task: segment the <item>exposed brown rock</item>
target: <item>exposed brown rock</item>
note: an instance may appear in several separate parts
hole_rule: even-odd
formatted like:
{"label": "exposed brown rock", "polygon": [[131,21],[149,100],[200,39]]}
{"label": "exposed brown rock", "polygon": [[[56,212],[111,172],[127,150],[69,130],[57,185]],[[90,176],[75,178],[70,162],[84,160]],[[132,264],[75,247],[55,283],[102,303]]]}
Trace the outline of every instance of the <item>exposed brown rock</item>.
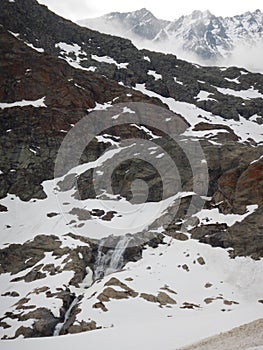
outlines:
{"label": "exposed brown rock", "polygon": [[97,325],[95,321],[88,322],[82,321],[78,324],[75,324],[69,327],[67,331],[70,334],[74,334],[89,331],[97,329]]}
{"label": "exposed brown rock", "polygon": [[200,308],[200,305],[195,304],[193,303],[185,302],[184,301],[183,306],[179,307],[182,309],[191,309]]}
{"label": "exposed brown rock", "polygon": [[108,310],[105,305],[105,304],[101,302],[96,302],[98,303],[95,303],[92,307],[96,309],[100,309],[105,312],[108,311]]}
{"label": "exposed brown rock", "polygon": [[146,293],[142,293],[141,292],[140,297],[146,300],[147,301],[156,303],[157,301],[158,303],[158,298],[155,296],[151,294]]}
{"label": "exposed brown rock", "polygon": [[205,261],[203,257],[198,257],[197,260],[200,265],[205,265]]}
{"label": "exposed brown rock", "polygon": [[167,294],[164,292],[159,292],[157,296],[157,299],[160,304],[161,305],[174,304],[178,303],[176,301]]}

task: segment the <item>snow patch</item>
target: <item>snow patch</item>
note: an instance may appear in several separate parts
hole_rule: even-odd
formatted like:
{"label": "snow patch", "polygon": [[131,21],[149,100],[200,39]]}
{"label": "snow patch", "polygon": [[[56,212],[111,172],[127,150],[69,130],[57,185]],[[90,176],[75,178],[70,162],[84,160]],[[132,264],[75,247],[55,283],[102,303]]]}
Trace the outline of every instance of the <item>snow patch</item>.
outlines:
{"label": "snow patch", "polygon": [[212,98],[209,98],[209,96],[213,93],[202,90],[200,90],[200,91],[196,97],[196,98],[198,102],[201,101],[207,101],[209,100],[214,101],[218,101]]}
{"label": "snow patch", "polygon": [[237,84],[240,84],[240,80],[239,82],[238,78],[231,79],[226,77],[224,79],[230,82],[233,82]]}
{"label": "snow patch", "polygon": [[149,62],[151,62],[150,58],[148,56],[144,56],[143,59]]}
{"label": "snow patch", "polygon": [[44,49],[42,48],[38,48],[34,46],[34,45],[30,43],[24,42],[26,45],[35,50],[39,52],[39,53],[43,53],[44,51]]}
{"label": "snow patch", "polygon": [[117,62],[112,58],[108,56],[101,56],[93,55],[92,53],[91,57],[92,59],[98,61],[96,62],[101,62],[105,63],[112,64],[116,65],[118,69],[127,69],[127,65],[128,67],[129,63],[119,63]]}
{"label": "snow patch", "polygon": [[237,97],[244,98],[242,99],[248,100],[258,98],[263,98],[263,94],[262,94],[257,90],[254,89],[254,87],[249,88],[251,89],[237,91],[232,89],[226,88],[215,87],[219,92],[225,95],[231,95]]}
{"label": "snow patch", "polygon": [[174,82],[178,84],[183,85],[183,82],[179,81],[175,76],[174,78]]}
{"label": "snow patch", "polygon": [[241,143],[246,142],[252,139],[258,143],[262,143],[263,131],[263,124],[259,125],[249,120],[247,120],[243,117],[239,116],[240,121],[228,120],[224,119],[221,117],[205,111],[203,109],[199,108],[193,104],[177,101],[170,97],[168,98],[162,96],[152,91],[147,89],[144,84],[136,84],[134,89],[139,91],[150,97],[155,97],[159,99],[164,103],[167,104],[171,111],[172,111],[183,116],[186,121],[190,123],[191,127],[186,131],[187,133],[191,129],[192,133],[198,137],[198,132],[194,132],[192,130],[198,123],[203,122],[211,124],[220,125],[224,125],[230,127],[233,131],[239,138]]}
{"label": "snow patch", "polygon": [[15,107],[19,107],[32,106],[37,108],[42,107],[47,107],[45,103],[44,104],[45,98],[44,96],[43,98],[36,100],[26,100],[18,101],[10,103],[0,103],[0,108],[2,109]]}
{"label": "snow patch", "polygon": [[157,72],[153,70],[149,70],[147,73],[148,75],[153,76],[155,80],[157,80],[162,79],[162,75],[157,73],[155,73]]}
{"label": "snow patch", "polygon": [[258,207],[258,205],[249,205],[245,214],[239,215],[241,214],[227,214],[219,213],[219,212],[218,208],[210,209],[203,209],[198,213],[194,215],[194,216],[198,218],[200,222],[198,226],[200,226],[206,224],[217,224],[226,223],[229,227],[234,225],[237,222],[242,222],[245,218],[253,213]]}

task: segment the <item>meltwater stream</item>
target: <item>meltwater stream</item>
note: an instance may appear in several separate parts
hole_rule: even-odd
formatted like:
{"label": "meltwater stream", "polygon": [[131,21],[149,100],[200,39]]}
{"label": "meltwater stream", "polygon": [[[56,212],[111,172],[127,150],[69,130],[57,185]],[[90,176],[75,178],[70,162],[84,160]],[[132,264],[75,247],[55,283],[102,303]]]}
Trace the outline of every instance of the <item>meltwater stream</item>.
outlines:
{"label": "meltwater stream", "polygon": [[94,274],[93,279],[96,280],[104,277],[114,272],[119,270],[123,265],[124,260],[123,256],[126,249],[129,243],[132,238],[129,234],[124,236],[120,237],[116,245],[113,249],[109,249],[106,253],[103,252],[103,248],[107,240],[107,238],[102,239],[98,248],[98,253],[94,268]]}
{"label": "meltwater stream", "polygon": [[[93,281],[95,281],[114,272],[119,270],[123,267],[124,259],[124,254],[127,247],[132,237],[131,235],[126,235],[121,237],[120,237],[115,247],[111,249],[107,250],[107,252],[103,252],[103,248],[108,245],[107,244],[108,237],[102,239],[98,247],[98,251],[96,260],[94,266]],[[70,317],[71,312],[74,307],[80,301],[79,296],[76,296],[70,305],[64,316],[64,320],[56,325],[53,336],[58,336],[66,323]]]}

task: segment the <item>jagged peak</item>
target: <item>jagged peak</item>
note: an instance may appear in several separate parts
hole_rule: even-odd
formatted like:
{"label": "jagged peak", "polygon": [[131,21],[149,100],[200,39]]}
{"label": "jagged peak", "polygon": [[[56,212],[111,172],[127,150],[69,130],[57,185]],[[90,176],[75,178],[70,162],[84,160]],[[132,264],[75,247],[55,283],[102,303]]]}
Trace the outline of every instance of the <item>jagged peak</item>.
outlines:
{"label": "jagged peak", "polygon": [[195,19],[209,17],[213,16],[211,12],[208,10],[202,11],[200,10],[196,10],[194,11],[189,15],[193,18],[197,18]]}
{"label": "jagged peak", "polygon": [[144,7],[145,8],[142,8],[138,10],[134,11],[137,13],[151,13],[149,10]]}

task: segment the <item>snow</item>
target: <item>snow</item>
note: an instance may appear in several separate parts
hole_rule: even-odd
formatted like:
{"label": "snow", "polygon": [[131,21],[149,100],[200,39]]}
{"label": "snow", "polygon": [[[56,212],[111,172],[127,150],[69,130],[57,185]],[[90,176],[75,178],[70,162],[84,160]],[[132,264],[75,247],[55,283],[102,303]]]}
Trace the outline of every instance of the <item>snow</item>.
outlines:
{"label": "snow", "polygon": [[87,71],[95,72],[97,68],[98,67],[93,66],[89,66],[91,67],[87,68]]}
{"label": "snow", "polygon": [[99,110],[106,110],[111,107],[112,107],[112,106],[111,102],[106,102],[103,104],[97,103],[96,101],[95,106],[96,107],[88,109],[88,112]]}
{"label": "snow", "polygon": [[148,56],[144,56],[143,59],[149,62],[151,62],[150,58]]}
{"label": "snow", "polygon": [[[81,311],[77,316],[78,321],[90,319],[95,320],[102,328],[94,331],[73,335],[36,339],[20,339],[8,341],[1,343],[3,350],[24,350],[54,348],[61,348],[69,350],[77,344],[79,349],[86,349],[88,343],[91,350],[108,348],[122,350],[124,345],[127,350],[138,348],[157,350],[162,349],[173,350],[208,337],[231,329],[261,317],[262,313],[257,301],[261,296],[263,281],[263,261],[255,261],[249,258],[242,258],[230,259],[227,252],[220,248],[213,248],[193,240],[183,242],[166,238],[166,245],[160,245],[157,249],[149,248],[143,251],[143,259],[133,263],[128,263],[123,271],[111,275],[81,291],[84,295],[81,306]],[[115,277],[139,293],[148,293],[156,295],[159,291],[163,291],[176,301],[175,305],[159,307],[157,303],[150,303],[139,296],[125,300],[113,300],[105,303],[109,312],[103,312],[98,309],[92,308],[98,294],[105,288],[105,284],[111,277]],[[188,302],[200,305],[198,309],[180,309],[184,302]],[[207,264],[202,266],[196,262],[201,255]],[[231,300],[240,304],[224,305],[224,300]],[[214,298],[221,297],[207,304],[203,301],[209,297]],[[189,268],[189,273],[181,268],[185,263]],[[166,286],[178,294],[161,289]],[[212,285],[208,288],[204,287],[208,283]],[[113,286],[116,291],[121,288]],[[128,283],[127,278],[133,278]],[[126,341],[132,337],[131,341]]]}
{"label": "snow", "polygon": [[39,52],[39,53],[43,53],[44,51],[44,49],[42,48],[38,48],[34,46],[34,45],[30,43],[24,42],[26,45],[35,50]]}
{"label": "snow", "polygon": [[110,136],[106,135],[99,135],[101,136],[97,136],[96,139],[99,141],[97,142],[109,143],[114,146],[114,145],[118,147],[119,147],[119,142],[114,141]]}
{"label": "snow", "polygon": [[[61,50],[59,58],[60,58],[64,60],[70,65],[75,68],[87,71],[95,72],[96,68],[95,66],[91,66],[86,68],[81,66],[81,62],[86,60],[79,56],[87,56],[86,52],[82,51],[81,47],[77,44],[76,43],[72,44],[68,44],[64,42],[60,42],[55,44],[55,47],[60,49]],[[72,52],[74,54],[76,58],[74,59],[69,56]]]}
{"label": "snow", "polygon": [[160,137],[161,136],[154,135],[153,132],[144,126],[140,125],[139,127],[137,124],[131,124],[131,126],[133,126],[140,130],[144,131],[147,134],[152,138],[150,139],[159,139]]}
{"label": "snow", "polygon": [[17,38],[17,36],[18,38],[20,34],[19,33],[15,33],[11,31],[8,30],[8,32]]}
{"label": "snow", "polygon": [[[28,306],[45,307],[50,309],[56,317],[61,317],[59,312],[62,305],[62,300],[58,298],[47,298],[45,293],[41,293],[37,292],[40,288],[48,286],[50,292],[53,293],[57,292],[56,288],[59,286],[63,286],[63,284],[69,282],[74,275],[74,271],[64,271],[55,275],[48,275],[48,284],[46,279],[35,280],[35,281],[25,283],[22,279],[22,281],[11,282],[15,278],[22,277],[32,270],[32,267],[13,275],[9,273],[0,274],[0,295],[12,291],[20,292],[18,297],[4,297],[4,302],[0,303],[0,312],[2,316],[7,309],[15,314],[22,313],[16,307],[15,303],[19,301],[22,298],[27,298],[30,300],[25,304]],[[55,260],[55,257],[50,253],[45,253],[45,257],[37,264],[55,264],[62,267],[64,266],[63,261],[65,256]],[[14,326],[4,332],[9,336],[14,336],[13,330],[21,326],[30,326],[30,320],[20,322],[16,320],[12,320],[8,318],[7,323]]]}
{"label": "snow", "polygon": [[203,209],[198,213],[194,215],[194,216],[198,218],[200,222],[198,226],[200,226],[203,224],[215,224],[226,223],[229,227],[233,225],[237,222],[242,222],[245,218],[253,213],[258,207],[258,205],[249,205],[245,214],[241,215],[237,214],[227,214],[219,213],[219,212],[218,208],[210,209]]}
{"label": "snow", "polygon": [[117,62],[112,58],[108,56],[101,56],[93,55],[92,53],[91,58],[94,60],[101,63],[101,62],[105,63],[112,64],[116,65],[118,69],[127,69],[127,65],[128,67],[129,63],[119,63]]}
{"label": "snow", "polygon": [[263,117],[256,114],[252,115],[249,119],[250,121],[257,122],[257,120],[263,119]]}
{"label": "snow", "polygon": [[248,100],[258,98],[263,98],[263,94],[262,94],[257,90],[254,89],[254,87],[249,88],[251,89],[237,91],[232,89],[216,87],[217,90],[221,93],[225,95],[231,95],[237,97],[244,98],[242,99]]}
{"label": "snow", "polygon": [[85,90],[85,88],[81,86],[76,83],[74,83],[75,86],[83,90]]}
{"label": "snow", "polygon": [[212,140],[209,140],[210,143],[216,146],[222,146],[222,144]]}
{"label": "snow", "polygon": [[86,53],[82,52],[81,51],[81,47],[77,44],[68,44],[64,42],[58,42],[60,43],[56,43],[55,45],[56,49],[58,46],[60,49],[68,54],[74,52],[77,56],[80,52],[84,54]]}
{"label": "snow", "polygon": [[0,103],[0,108],[2,109],[16,107],[32,106],[37,108],[42,107],[47,107],[44,102],[45,101],[45,97],[43,97],[37,100],[26,100],[18,101],[10,103]]}
{"label": "snow", "polygon": [[205,90],[200,90],[200,91],[196,97],[196,98],[198,102],[201,101],[205,101],[203,100],[207,101],[209,100],[214,101],[218,101],[212,98],[209,98],[209,97],[211,94],[211,92],[203,91]]}
{"label": "snow", "polygon": [[178,84],[183,85],[183,82],[179,81],[175,76],[174,78],[174,82]]}
{"label": "snow", "polygon": [[38,153],[37,152],[31,148],[28,149],[34,154]]}
{"label": "snow", "polygon": [[[55,233],[60,239],[66,240],[65,234],[71,232],[92,238],[99,239],[108,236],[109,232],[114,235],[122,235],[127,233],[127,230],[132,234],[147,228],[150,224],[163,214],[166,209],[173,204],[175,200],[189,195],[189,193],[179,192],[175,195],[160,202],[151,202],[139,204],[132,204],[124,199],[116,200],[115,196],[108,200],[96,199],[79,200],[74,197],[76,190],[73,183],[71,189],[65,192],[59,191],[57,185],[64,177],[43,182],[42,186],[48,198],[41,200],[32,200],[28,202],[21,201],[18,197],[9,194],[7,197],[1,200],[1,204],[7,206],[9,211],[1,213],[1,218],[0,229],[2,230],[1,247],[8,243],[22,243],[33,238],[38,234],[44,231],[46,235]],[[88,170],[102,171],[101,166],[107,161],[119,153],[126,148],[131,148],[132,153],[133,144],[126,147],[117,147],[114,143],[114,149],[109,148],[100,158],[95,161],[79,165],[69,171],[65,176],[72,174],[77,177]],[[98,217],[93,217],[89,220],[83,221],[79,220],[76,215],[70,213],[73,208],[85,209],[91,211],[95,208],[104,210],[105,212],[112,211],[116,211],[117,215],[109,222],[102,220]],[[107,135],[102,135],[100,141],[105,142],[110,140]],[[51,218],[46,215],[52,212],[59,214]],[[77,222],[69,224],[73,219]],[[106,194],[109,199],[111,194]],[[8,229],[6,225],[12,226]]]}
{"label": "snow", "polygon": [[[175,349],[175,346],[182,346],[193,340],[201,339],[207,334],[212,335],[260,316],[260,311],[256,301],[261,294],[260,286],[262,286],[262,261],[257,262],[247,258],[239,258],[232,260],[227,256],[227,252],[219,248],[215,248],[190,240],[183,242],[166,240],[168,244],[155,249],[148,248],[143,255],[143,259],[135,263],[129,263],[122,272],[112,274],[117,278],[139,293],[148,293],[156,295],[166,285],[178,294],[174,294],[164,290],[169,296],[176,300],[177,304],[170,307],[159,308],[158,304],[150,303],[138,297],[123,301],[113,300],[109,303],[105,303],[109,311],[103,314],[94,309],[90,310],[96,300],[96,296],[89,298],[96,291],[102,291],[105,283],[111,276],[92,286],[87,292],[82,311],[78,316],[79,321],[89,316],[105,327],[110,327],[112,323],[118,332],[123,335],[132,327],[134,336],[140,334],[143,344],[147,344],[147,348],[160,349]],[[185,301],[200,305],[200,309],[192,310],[185,310],[180,308]],[[231,312],[222,312],[221,309],[226,307],[223,303],[224,299],[238,302],[239,304],[230,306]],[[205,298],[222,296],[223,299],[218,299],[208,305],[204,302]],[[201,255],[206,263],[203,267],[195,262]],[[160,335],[157,330],[158,325],[162,333],[162,347],[156,338]],[[183,264],[187,264],[189,272],[182,269]],[[208,282],[212,285],[209,289],[204,287]],[[124,279],[133,277],[132,281],[128,282]],[[210,323],[212,318],[216,318],[217,322]],[[175,323],[180,326],[174,327]],[[138,331],[141,327],[143,332]],[[124,323],[127,328],[125,332]],[[156,330],[158,334],[154,337]],[[154,339],[150,337],[151,332]],[[242,274],[237,274],[240,270]]]}
{"label": "snow", "polygon": [[251,162],[250,164],[253,164],[259,161],[263,158],[263,155],[261,156],[257,159]]}
{"label": "snow", "polygon": [[136,84],[135,89],[151,97],[155,97],[160,99],[163,103],[167,104],[171,111],[172,111],[183,116],[187,122],[189,122],[191,126],[186,132],[189,136],[190,131],[193,136],[199,137],[199,135],[204,136],[197,131],[193,131],[194,126],[202,122],[218,125],[224,125],[230,127],[233,131],[239,138],[241,143],[245,142],[249,142],[250,139],[252,139],[257,143],[261,143],[263,135],[263,124],[261,125],[256,124],[252,121],[248,120],[241,116],[239,116],[240,121],[228,120],[224,119],[221,117],[205,111],[192,104],[184,102],[177,101],[172,98],[167,98],[160,95],[150,90],[146,89],[145,84]]}
{"label": "snow", "polygon": [[157,72],[153,70],[149,70],[147,73],[148,75],[153,76],[155,80],[157,80],[162,79],[162,75],[157,73],[155,73]]}
{"label": "snow", "polygon": [[[258,299],[262,298],[263,278],[263,260],[255,261],[249,258],[230,259],[226,250],[211,247],[194,240],[178,241],[167,237],[164,244],[155,249],[149,247],[143,251],[143,259],[128,263],[123,270],[92,284],[92,273],[90,269],[80,288],[70,287],[72,291],[84,296],[79,306],[81,311],[77,316],[77,321],[93,319],[102,328],[95,331],[74,335],[36,339],[20,339],[7,341],[1,344],[3,350],[19,349],[24,350],[54,348],[70,349],[77,344],[79,349],[86,349],[88,343],[90,349],[102,349],[106,347],[117,350],[126,349],[142,348],[156,350],[162,349],[173,350],[256,319],[262,315]],[[38,233],[55,234],[62,240],[63,246],[71,248],[85,244],[64,234],[77,231],[66,224],[71,208],[78,207],[88,209],[113,209],[124,216],[115,218],[106,226],[100,225],[98,218],[86,221],[83,228],[76,229],[84,236],[97,238],[109,236],[109,233],[120,234],[120,227],[123,233],[131,232],[135,219],[142,223],[142,229],[147,227],[147,221],[160,203],[146,203],[142,206],[130,204],[123,199],[119,201],[113,200],[102,201],[97,199],[81,201],[74,199],[72,190],[58,194],[56,187],[61,178],[42,183],[48,199],[23,202],[11,194],[0,202],[8,207],[8,212],[1,212],[2,222],[0,228],[2,232],[2,243],[23,242],[34,237]],[[5,291],[19,290],[20,298],[27,295],[30,299],[27,305],[45,306],[50,308],[54,315],[58,315],[62,303],[61,299],[55,298],[46,299],[43,293],[32,293],[33,289],[48,286],[53,293],[58,286],[66,285],[73,276],[74,271],[65,271],[54,276],[28,283],[9,281],[14,277],[9,274],[0,274],[0,284]],[[97,296],[104,290],[105,284],[111,277],[115,277],[139,293],[137,297],[123,300],[112,299],[105,303],[108,313],[92,307],[97,300]],[[251,204],[244,215],[222,215],[217,209],[203,210],[196,214],[202,223],[208,217],[211,222],[227,222],[230,226],[235,222],[240,222],[258,208]],[[80,165],[70,170],[68,174],[80,174],[92,167],[99,171],[100,165],[120,152],[118,148],[105,152],[98,161]],[[163,291],[175,300],[177,304],[160,307],[158,303],[151,303],[141,298],[140,293],[149,293],[155,295]],[[50,252],[38,264],[53,264],[63,267],[65,256],[56,260]],[[160,215],[173,203],[176,198],[188,196],[190,193],[181,193],[161,202],[162,208],[157,210]],[[0,304],[3,311],[11,307],[17,299],[5,297],[5,303]],[[201,306],[193,309],[182,309],[185,302]],[[61,214],[50,218],[45,215],[50,212],[57,212]],[[21,325],[15,324],[7,332],[11,337],[14,329]],[[225,305],[224,300],[234,301],[239,304]],[[28,269],[14,276],[22,276],[32,269]],[[198,257],[203,257],[205,265],[198,263]],[[147,149],[157,151],[159,147],[155,146]],[[208,304],[204,301],[208,298],[214,299]],[[7,230],[4,224],[9,224],[13,226]],[[109,135],[103,134],[102,138],[109,139]],[[168,292],[165,286],[177,293]],[[126,342],[132,334],[132,341]],[[119,292],[120,287],[112,287]],[[163,232],[161,226],[158,231]],[[188,271],[182,267],[187,266]],[[211,284],[209,288],[204,286]]]}
{"label": "snow", "polygon": [[123,109],[123,113],[126,113],[135,114],[136,112],[127,107],[124,107]]}
{"label": "snow", "polygon": [[238,78],[231,79],[226,77],[224,79],[228,81],[229,82],[233,82],[237,84],[240,84],[240,80],[239,82]]}
{"label": "snow", "polygon": [[187,136],[190,137],[192,136],[196,138],[209,138],[217,136],[220,133],[227,133],[229,132],[225,129],[222,129],[206,130],[193,131],[188,129],[183,134],[183,136]]}

